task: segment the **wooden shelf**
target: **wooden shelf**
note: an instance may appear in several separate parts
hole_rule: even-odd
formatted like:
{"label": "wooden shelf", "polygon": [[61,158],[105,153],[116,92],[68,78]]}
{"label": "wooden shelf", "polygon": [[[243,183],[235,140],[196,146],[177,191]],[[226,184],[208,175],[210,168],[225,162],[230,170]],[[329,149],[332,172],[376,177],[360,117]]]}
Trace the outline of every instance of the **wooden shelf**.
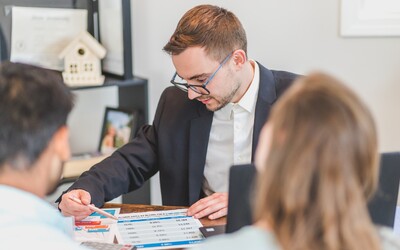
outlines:
{"label": "wooden shelf", "polygon": [[104,159],[110,155],[99,155],[97,156],[87,156],[81,157],[77,159],[72,159],[66,162],[65,162],[63,171],[62,178],[71,178],[78,177],[84,172],[90,169],[91,167]]}

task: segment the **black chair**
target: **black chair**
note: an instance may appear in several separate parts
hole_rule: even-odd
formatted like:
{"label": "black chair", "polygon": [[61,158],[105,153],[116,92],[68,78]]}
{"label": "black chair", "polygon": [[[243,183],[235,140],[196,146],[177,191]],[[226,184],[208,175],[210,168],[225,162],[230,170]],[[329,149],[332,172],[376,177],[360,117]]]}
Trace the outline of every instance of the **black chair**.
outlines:
{"label": "black chair", "polygon": [[255,180],[256,172],[255,166],[250,164],[244,165],[238,165],[232,166],[230,170],[229,183],[228,206],[226,233],[231,233],[240,229],[241,227],[252,224],[252,207],[251,207],[253,196],[253,184]]}
{"label": "black chair", "polygon": [[392,153],[382,153],[380,161],[380,173],[378,190],[372,200],[369,202],[368,207],[372,220],[376,224],[392,227],[393,228],[395,219],[396,207],[398,197],[400,180],[400,152],[394,152]]}
{"label": "black chair", "polygon": [[[382,153],[380,163],[380,173],[378,190],[373,198],[368,204],[368,208],[372,219],[375,224],[388,226],[393,228],[395,219],[396,206],[397,202],[400,182],[400,152]],[[242,227],[253,223],[252,216],[252,209],[251,204],[254,197],[253,187],[256,174],[256,169],[252,164],[240,165],[233,166],[230,170],[229,185],[228,210],[226,232],[231,233],[238,230]]]}

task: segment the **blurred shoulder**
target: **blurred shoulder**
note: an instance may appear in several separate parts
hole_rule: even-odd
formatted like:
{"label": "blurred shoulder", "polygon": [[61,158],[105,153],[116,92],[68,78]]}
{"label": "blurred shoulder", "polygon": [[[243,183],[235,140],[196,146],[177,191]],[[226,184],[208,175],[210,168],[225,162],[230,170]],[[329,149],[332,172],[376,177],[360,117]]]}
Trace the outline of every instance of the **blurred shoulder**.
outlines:
{"label": "blurred shoulder", "polygon": [[260,229],[253,226],[247,226],[236,232],[231,234],[226,234],[212,237],[207,239],[198,247],[193,249],[202,250],[207,250],[228,249],[232,250],[241,249],[263,250],[267,249],[272,250],[279,249],[279,248],[272,234],[266,231]]}
{"label": "blurred shoulder", "polygon": [[400,250],[400,237],[393,232],[393,230],[387,227],[378,227],[378,232],[381,239],[382,245],[382,249],[385,250]]}

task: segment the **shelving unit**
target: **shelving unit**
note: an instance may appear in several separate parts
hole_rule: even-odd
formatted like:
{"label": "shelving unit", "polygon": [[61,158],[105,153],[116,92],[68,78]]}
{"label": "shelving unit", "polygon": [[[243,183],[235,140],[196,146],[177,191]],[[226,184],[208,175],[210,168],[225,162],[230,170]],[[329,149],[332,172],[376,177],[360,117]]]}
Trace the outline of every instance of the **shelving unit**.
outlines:
{"label": "shelving unit", "polygon": [[[136,76],[131,79],[124,80],[111,77],[106,77],[105,83],[103,85],[93,86],[85,86],[73,87],[69,88],[73,91],[78,90],[94,89],[112,86],[116,86],[118,89],[118,102],[119,108],[130,110],[139,110],[142,114],[143,118],[139,127],[143,125],[148,123],[148,80],[144,78],[136,77]],[[150,204],[150,183],[148,180],[141,188],[132,192],[128,194],[123,195],[123,203]],[[70,177],[63,180],[62,179],[62,183],[71,182],[75,181],[77,177],[73,178]]]}
{"label": "shelving unit", "polygon": [[[124,76],[130,79],[122,79],[114,77],[106,77],[104,84],[99,86],[90,86],[70,87],[72,91],[80,91],[100,89],[106,87],[114,86],[118,88],[118,106],[123,109],[141,111],[142,117],[140,126],[147,123],[149,118],[148,111],[148,79],[132,76],[132,56],[131,27],[130,0],[120,0],[122,4],[121,16],[122,20],[122,31],[124,70]],[[98,32],[100,29],[99,25],[102,12],[99,13],[99,2],[94,0],[76,1],[71,1],[63,0],[59,1],[49,0],[4,0],[0,2],[0,36],[0,62],[4,60],[9,60],[11,52],[11,42],[12,18],[10,6],[57,8],[80,9],[85,9],[88,11],[87,26],[89,32],[99,40],[100,36]],[[142,188],[123,196],[123,203],[150,204],[150,185],[148,180]],[[76,180],[77,176],[69,176],[61,181],[61,184],[66,183],[70,183]]]}

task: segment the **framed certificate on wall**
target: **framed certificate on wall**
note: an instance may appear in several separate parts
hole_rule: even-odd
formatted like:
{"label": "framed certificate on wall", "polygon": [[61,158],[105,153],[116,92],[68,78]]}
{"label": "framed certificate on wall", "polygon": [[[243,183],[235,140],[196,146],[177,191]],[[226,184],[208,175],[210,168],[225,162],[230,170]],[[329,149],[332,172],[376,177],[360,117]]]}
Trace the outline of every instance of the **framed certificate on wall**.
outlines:
{"label": "framed certificate on wall", "polygon": [[[48,41],[54,37],[54,30],[61,34],[58,30],[63,30],[68,23],[72,26],[81,25],[82,21],[77,22],[77,17],[70,13],[78,13],[83,10],[88,13],[84,15],[87,20],[83,27],[97,39],[98,22],[96,14],[97,2],[90,0],[33,0],[0,0],[0,61],[6,60],[10,60],[13,44],[28,49],[27,54],[32,52],[29,46],[25,47],[18,41],[12,41],[12,36],[13,32],[18,32],[18,27],[13,27],[13,22],[22,25],[25,29],[21,32],[28,32],[22,41],[27,45],[35,43],[40,46],[45,46],[45,44],[34,40],[39,37]],[[39,8],[46,8],[46,12],[41,12]],[[67,20],[64,27],[61,26],[63,20]],[[29,26],[25,27],[23,21],[25,20]],[[29,34],[35,36],[35,39],[27,36]],[[45,34],[40,34],[40,32],[45,32]],[[47,45],[51,49],[55,48]],[[27,19],[31,17],[32,21]]]}
{"label": "framed certificate on wall", "polygon": [[133,77],[132,68],[132,57],[131,18],[131,7],[130,0],[99,0],[98,5],[100,37],[100,43],[106,48],[107,52],[106,56],[103,60],[103,73],[123,78],[124,79],[128,79]]}

